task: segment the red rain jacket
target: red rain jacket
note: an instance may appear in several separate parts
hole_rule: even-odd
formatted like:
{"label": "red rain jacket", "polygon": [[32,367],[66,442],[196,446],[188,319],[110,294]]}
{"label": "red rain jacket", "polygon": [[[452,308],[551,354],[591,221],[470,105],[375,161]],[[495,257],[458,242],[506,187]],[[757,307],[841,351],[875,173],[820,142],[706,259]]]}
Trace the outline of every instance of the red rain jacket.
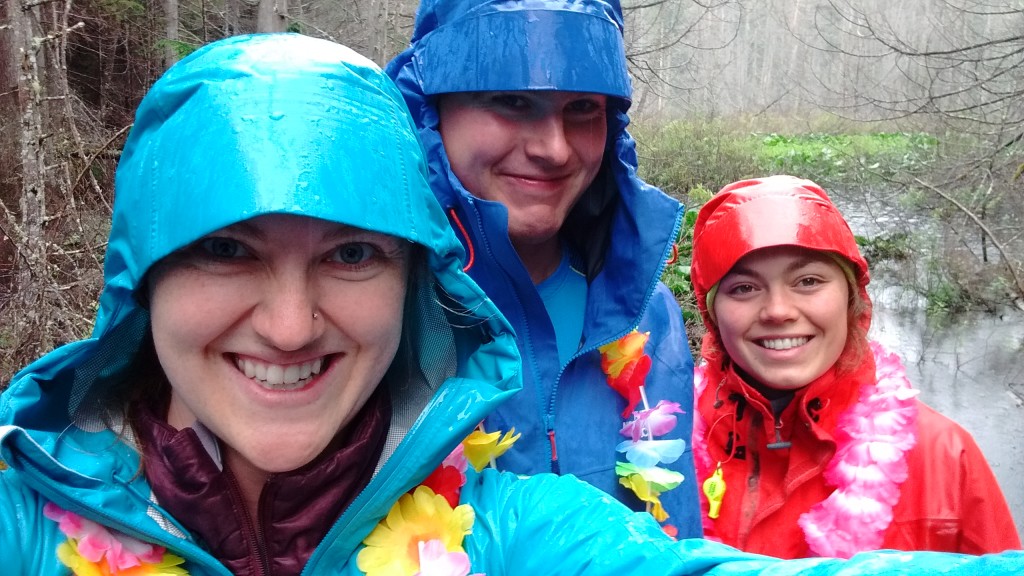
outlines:
{"label": "red rain jacket", "polygon": [[[839,415],[858,399],[859,385],[850,385],[849,379],[864,383],[874,378],[874,363],[869,360],[857,372],[838,381],[831,371],[798,392],[781,414],[780,438],[793,444],[787,449],[768,449],[767,444],[777,441],[769,402],[729,369],[725,374],[708,368],[696,403],[698,413],[694,447],[699,483],[711,474],[717,461],[726,457],[731,434],[737,454],[722,465],[726,489],[718,520],[708,520],[708,499],[701,494],[706,536],[744,550],[784,558],[807,557],[811,554],[797,518],[833,492],[822,475],[837,447],[833,435]],[[928,550],[977,554],[1021,548],[1021,543],[1005,499],[988,464],[970,434],[953,421],[917,401],[916,444],[908,453],[908,478],[899,486],[900,496],[881,548],[905,550]],[[716,396],[723,402],[715,408]]]}

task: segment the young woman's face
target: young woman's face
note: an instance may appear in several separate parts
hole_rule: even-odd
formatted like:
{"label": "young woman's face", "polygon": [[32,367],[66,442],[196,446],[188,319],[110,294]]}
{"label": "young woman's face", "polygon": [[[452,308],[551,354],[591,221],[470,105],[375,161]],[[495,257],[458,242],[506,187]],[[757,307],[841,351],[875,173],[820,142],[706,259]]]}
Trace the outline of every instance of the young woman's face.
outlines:
{"label": "young woman's face", "polygon": [[838,360],[846,345],[848,328],[849,285],[841,267],[826,254],[798,247],[776,247],[756,251],[742,258],[721,281],[713,302],[714,311],[723,346],[734,363],[748,375],[767,387],[779,390],[795,390],[808,384],[823,374]]}
{"label": "young woman's face", "polygon": [[354,416],[376,388],[395,355],[400,339],[408,271],[408,243],[393,237],[312,218],[289,215],[264,215],[221,229],[173,255],[154,272],[151,293],[152,330],[158,358],[172,388],[168,422],[179,429],[200,421],[222,441],[229,457],[241,458],[244,465],[269,473],[293,470],[313,460]]}
{"label": "young woman's face", "polygon": [[544,243],[554,238],[572,207],[596,176],[601,164],[607,133],[606,110],[608,97],[596,94],[555,91],[514,91],[455,93],[443,96],[439,101],[440,131],[453,172],[469,192],[477,197],[502,203],[509,209],[509,236],[519,246]]}

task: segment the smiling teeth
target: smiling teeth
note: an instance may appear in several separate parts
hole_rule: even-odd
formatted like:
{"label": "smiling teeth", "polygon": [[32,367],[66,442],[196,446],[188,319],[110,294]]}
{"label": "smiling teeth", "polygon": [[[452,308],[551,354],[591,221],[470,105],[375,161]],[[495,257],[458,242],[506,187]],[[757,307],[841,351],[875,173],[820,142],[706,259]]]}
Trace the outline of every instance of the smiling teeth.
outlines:
{"label": "smiling teeth", "polygon": [[236,365],[247,377],[254,380],[262,387],[273,390],[292,390],[300,388],[306,384],[311,376],[319,374],[323,364],[323,357],[299,364],[286,365],[269,364],[246,358],[236,358]]}
{"label": "smiling teeth", "polygon": [[769,349],[778,350],[784,350],[804,345],[809,341],[809,337],[802,337],[798,338],[766,339],[760,341],[761,346]]}

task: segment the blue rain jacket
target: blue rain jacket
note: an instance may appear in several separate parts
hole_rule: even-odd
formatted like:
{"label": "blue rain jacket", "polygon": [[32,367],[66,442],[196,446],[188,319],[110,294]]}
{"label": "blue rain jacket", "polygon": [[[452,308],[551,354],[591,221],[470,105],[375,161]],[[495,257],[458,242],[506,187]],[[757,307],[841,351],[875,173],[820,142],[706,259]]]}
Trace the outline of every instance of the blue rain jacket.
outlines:
{"label": "blue rain jacket", "polygon": [[[681,225],[682,205],[638,178],[635,143],[626,130],[631,90],[623,49],[621,9],[617,0],[422,0],[410,47],[390,62],[385,71],[398,83],[416,122],[430,162],[430,185],[474,256],[468,271],[512,323],[524,364],[524,391],[488,417],[487,430],[517,429],[523,436],[498,463],[501,468],[525,474],[545,472],[571,473],[609,493],[635,509],[643,509],[643,502],[619,484],[614,465],[626,458],[617,452],[625,400],[606,385],[598,348],[636,329],[651,334],[645,351],[652,357],[652,368],[645,382],[650,407],[662,400],[678,402],[684,411],[672,432],[658,439],[682,438],[688,446],[678,461],[663,466],[684,474],[684,484],[661,495],[663,505],[683,538],[702,535],[693,460],[690,447],[693,407],[693,365],[679,305],[660,279]],[[435,96],[453,91],[556,90],[601,93],[609,96],[608,136],[602,170],[563,225],[563,237],[583,252],[587,267],[588,290],[581,347],[566,365],[560,361],[551,324],[539,294],[509,240],[505,206],[473,197],[452,173],[439,131]]]}
{"label": "blue rain jacket", "polygon": [[[427,187],[421,151],[398,92],[371,62],[333,43],[292,35],[235,37],[205,47],[175,66],[157,82],[141,105],[117,172],[117,196],[105,271],[106,283],[93,337],[57,349],[19,372],[0,399],[0,549],[5,552],[2,573],[14,576],[68,575],[55,553],[65,538],[42,510],[47,501],[131,536],[164,546],[186,559],[185,569],[193,576],[229,574],[153,500],[135,448],[98,419],[96,400],[121,371],[149,326],[147,313],[134,298],[147,272],[158,259],[225,225],[266,213],[287,213],[321,218],[394,234],[424,246],[430,272],[405,327],[418,352],[412,356],[424,374],[393,389],[394,414],[386,452],[373,479],[338,520],[303,570],[310,575],[361,574],[354,562],[362,540],[387,513],[397,498],[422,480],[478,421],[519,387],[519,359],[507,324],[479,288],[460,271],[460,248]],[[1024,569],[1024,554],[1008,554],[981,558],[936,554],[869,554],[848,562],[810,560],[783,562],[745,553],[702,539],[672,543],[646,514],[636,514],[575,478],[541,475],[526,479],[493,471],[470,475],[461,497],[477,511],[472,533],[464,543],[475,571],[490,575],[750,574],[1012,574]],[[452,322],[444,309],[460,312]],[[445,309],[435,304],[444,293]]]}

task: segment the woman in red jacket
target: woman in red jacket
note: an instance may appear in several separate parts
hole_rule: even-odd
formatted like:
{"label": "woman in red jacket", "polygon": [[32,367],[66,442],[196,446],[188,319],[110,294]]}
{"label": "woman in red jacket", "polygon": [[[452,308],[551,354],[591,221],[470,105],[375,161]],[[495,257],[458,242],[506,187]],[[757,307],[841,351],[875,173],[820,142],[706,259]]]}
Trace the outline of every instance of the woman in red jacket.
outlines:
{"label": "woman in red jacket", "polygon": [[860,551],[885,548],[983,553],[1020,548],[1020,540],[998,483],[973,439],[963,428],[917,400],[899,359],[866,338],[871,316],[868,267],[845,220],[823,190],[814,183],[785,175],[729,184],[701,209],[695,226],[692,280],[707,332],[702,345],[703,365],[697,369],[694,448],[707,536],[745,550],[786,558],[813,556],[849,557]]}

